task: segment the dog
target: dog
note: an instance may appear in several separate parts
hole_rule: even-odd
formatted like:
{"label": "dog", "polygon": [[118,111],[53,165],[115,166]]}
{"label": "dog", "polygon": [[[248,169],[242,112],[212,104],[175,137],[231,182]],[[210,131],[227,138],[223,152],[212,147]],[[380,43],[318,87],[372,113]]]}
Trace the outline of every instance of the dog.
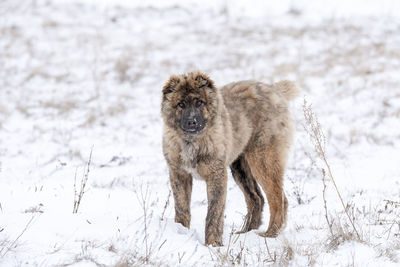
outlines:
{"label": "dog", "polygon": [[283,81],[270,85],[255,81],[241,81],[228,84],[219,89],[206,74],[197,71],[186,74],[171,76],[162,89],[161,115],[164,123],[163,134],[163,153],[169,168],[169,175],[175,203],[175,221],[190,229],[190,206],[193,178],[206,181],[208,205],[205,227],[205,245],[222,246],[224,213],[227,191],[227,167],[229,166],[235,181],[243,192],[247,207],[247,213],[242,229],[237,233],[243,233],[257,228],[261,225],[264,199],[259,186],[264,190],[269,204],[270,214],[269,226],[266,232],[258,233],[264,237],[276,237],[285,224],[288,206],[288,202],[283,189],[283,176],[293,133],[293,124],[288,108],[288,102],[298,94],[299,90],[293,82]]}

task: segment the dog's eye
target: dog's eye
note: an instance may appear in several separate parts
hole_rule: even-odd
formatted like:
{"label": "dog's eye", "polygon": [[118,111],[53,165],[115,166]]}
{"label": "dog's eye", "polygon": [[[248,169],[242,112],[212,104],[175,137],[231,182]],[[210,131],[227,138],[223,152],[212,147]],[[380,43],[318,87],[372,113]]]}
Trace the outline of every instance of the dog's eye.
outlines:
{"label": "dog's eye", "polygon": [[178,104],[178,108],[179,107],[183,109],[185,108],[185,104],[183,102],[179,102]]}
{"label": "dog's eye", "polygon": [[203,101],[199,100],[197,100],[195,104],[195,105],[197,108],[202,106],[204,103]]}

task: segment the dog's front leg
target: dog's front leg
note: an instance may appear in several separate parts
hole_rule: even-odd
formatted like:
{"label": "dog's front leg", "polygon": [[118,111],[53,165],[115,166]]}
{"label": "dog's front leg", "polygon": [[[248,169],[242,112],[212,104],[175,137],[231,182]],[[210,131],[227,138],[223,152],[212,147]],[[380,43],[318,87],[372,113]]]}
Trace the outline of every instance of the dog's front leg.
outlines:
{"label": "dog's front leg", "polygon": [[185,227],[190,228],[191,213],[190,212],[190,205],[192,189],[192,180],[193,180],[191,175],[181,170],[176,170],[170,169],[170,181],[175,203],[175,222],[180,223]]}
{"label": "dog's front leg", "polygon": [[218,164],[204,165],[199,168],[199,174],[205,179],[207,187],[208,207],[205,228],[205,244],[215,246],[222,246],[222,242],[224,219],[224,212],[226,199],[227,185],[227,171],[225,166],[220,163],[216,163]]}

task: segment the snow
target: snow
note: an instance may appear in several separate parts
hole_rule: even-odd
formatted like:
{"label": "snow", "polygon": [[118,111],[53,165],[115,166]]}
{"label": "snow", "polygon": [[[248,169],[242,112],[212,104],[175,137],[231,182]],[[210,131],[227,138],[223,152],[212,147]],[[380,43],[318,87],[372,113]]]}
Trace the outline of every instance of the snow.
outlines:
{"label": "snow", "polygon": [[[123,1],[119,0],[31,1],[14,0],[0,2],[0,266],[124,266],[145,264],[167,266],[242,265],[397,266],[400,260],[400,130],[400,53],[400,3],[396,1],[255,1]],[[191,230],[174,223],[173,199],[170,193],[167,167],[161,152],[162,122],[160,116],[161,88],[170,75],[189,72],[196,69],[206,72],[220,86],[231,81],[251,79],[273,82],[283,79],[295,79],[303,94],[290,105],[296,124],[296,134],[285,176],[285,190],[290,204],[286,230],[276,239],[264,239],[255,234],[266,229],[269,215],[268,206],[264,207],[264,223],[259,230],[240,235],[230,234],[241,227],[246,210],[243,196],[233,179],[229,179],[224,231],[224,246],[218,249],[204,246],[204,227],[207,205],[204,182],[195,180],[193,189]],[[326,168],[316,155],[306,132],[302,107],[305,97],[317,115],[326,138],[326,154],[339,190],[360,235],[356,237],[331,181],[327,176],[325,197],[334,235],[332,237],[325,215],[321,167]],[[73,214],[75,177],[78,192],[91,150],[93,149],[86,188],[77,213]]]}

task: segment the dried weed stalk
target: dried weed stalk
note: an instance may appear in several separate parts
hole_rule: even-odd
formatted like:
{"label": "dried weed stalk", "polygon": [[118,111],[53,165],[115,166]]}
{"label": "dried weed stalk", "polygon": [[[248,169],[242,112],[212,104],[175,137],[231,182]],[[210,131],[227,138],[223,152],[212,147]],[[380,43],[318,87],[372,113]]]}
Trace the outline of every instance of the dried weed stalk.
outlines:
{"label": "dried weed stalk", "polygon": [[168,208],[170,201],[171,195],[172,193],[170,189],[169,192],[169,193],[163,209],[163,210],[160,220],[163,221],[164,219],[165,213],[167,208]]}
{"label": "dried weed stalk", "polygon": [[138,192],[134,185],[134,192],[140,205],[142,209],[143,214],[144,232],[145,254],[145,256],[143,260],[144,263],[149,264],[150,262],[150,258],[152,251],[152,244],[149,244],[148,232],[149,216],[148,212],[149,206],[149,185],[147,184],[145,190],[143,187],[143,183],[140,187],[140,192]]}
{"label": "dried weed stalk", "polygon": [[80,182],[79,192],[77,191],[76,180],[77,175],[77,171],[75,172],[74,181],[74,200],[73,213],[75,214],[77,213],[81,203],[83,196],[86,191],[85,190],[87,183],[89,175],[90,167],[92,156],[93,147],[92,146],[90,153],[88,161],[84,168],[83,175]]}
{"label": "dried weed stalk", "polygon": [[333,224],[329,219],[327,204],[326,195],[326,191],[327,187],[326,182],[326,176],[325,169],[322,168],[322,172],[323,178],[322,176],[323,186],[323,196],[324,206],[325,214],[325,218],[329,227],[330,232],[333,237],[334,235],[332,228],[332,224]]}
{"label": "dried weed stalk", "polygon": [[[347,210],[342,197],[338,188],[331,170],[331,168],[326,156],[325,147],[326,143],[326,139],[321,126],[317,118],[312,109],[312,105],[307,103],[306,99],[304,97],[303,112],[306,123],[303,127],[309,136],[312,144],[313,144],[314,149],[318,156],[322,161],[324,165],[327,170],[327,174],[331,180],[334,186],[342,205],[345,212],[351,224],[354,231],[359,239],[361,239],[359,234],[354,224],[354,222],[351,218]],[[326,172],[322,167],[323,176],[325,178]],[[332,230],[331,226],[330,228],[331,232]],[[325,203],[326,205],[326,201],[324,198]],[[328,224],[329,226],[329,219]]]}

